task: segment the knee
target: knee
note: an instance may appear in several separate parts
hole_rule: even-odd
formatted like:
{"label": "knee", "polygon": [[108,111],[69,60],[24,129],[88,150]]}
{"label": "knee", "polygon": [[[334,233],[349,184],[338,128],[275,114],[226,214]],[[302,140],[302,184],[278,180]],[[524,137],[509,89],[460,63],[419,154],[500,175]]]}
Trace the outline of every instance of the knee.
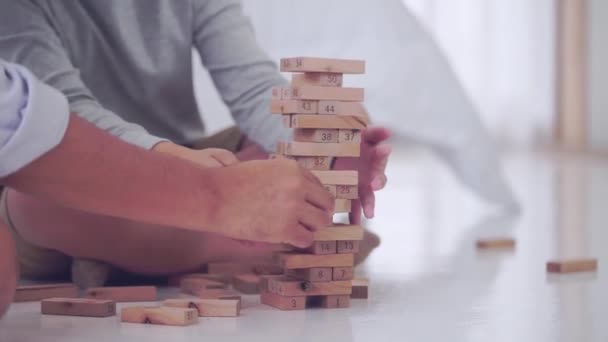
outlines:
{"label": "knee", "polygon": [[14,242],[10,233],[4,224],[5,223],[0,222],[0,318],[4,315],[13,300],[18,278],[18,270],[15,247]]}

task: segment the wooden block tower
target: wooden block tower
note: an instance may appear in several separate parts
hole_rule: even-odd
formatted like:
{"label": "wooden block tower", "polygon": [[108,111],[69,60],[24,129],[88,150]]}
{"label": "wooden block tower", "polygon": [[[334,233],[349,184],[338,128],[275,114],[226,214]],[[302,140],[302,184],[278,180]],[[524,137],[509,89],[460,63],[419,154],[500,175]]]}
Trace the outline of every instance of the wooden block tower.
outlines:
{"label": "wooden block tower", "polygon": [[[294,142],[279,142],[276,156],[294,159],[317,176],[326,189],[335,196],[335,213],[347,213],[351,211],[351,201],[358,198],[358,172],[354,170],[331,170],[336,157],[360,157],[361,130],[368,124],[368,118],[362,103],[364,96],[364,89],[342,87],[343,74],[363,74],[365,70],[365,61],[298,57],[281,59],[281,72],[292,72],[291,86],[282,88],[273,88],[270,112],[282,115],[284,124],[294,129]],[[314,234],[314,244],[306,250],[297,250],[281,253],[276,257],[285,271],[283,275],[265,277],[261,285],[261,297],[262,303],[284,310],[297,310],[312,306],[328,308],[340,308],[349,307],[352,288],[354,253],[358,252],[360,241],[363,237],[363,227],[355,225],[334,224]]]}

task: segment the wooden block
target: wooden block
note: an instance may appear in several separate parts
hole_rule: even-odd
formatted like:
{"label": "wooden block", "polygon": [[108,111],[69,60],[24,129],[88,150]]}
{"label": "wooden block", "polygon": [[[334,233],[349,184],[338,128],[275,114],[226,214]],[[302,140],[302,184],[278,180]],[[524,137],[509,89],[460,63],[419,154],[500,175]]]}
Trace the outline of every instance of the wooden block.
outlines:
{"label": "wooden block", "polygon": [[216,281],[203,278],[197,278],[192,277],[188,278],[183,278],[180,284],[180,289],[182,293],[194,295],[198,294],[199,291],[205,289],[222,289],[226,288],[226,284]]}
{"label": "wooden block", "polygon": [[336,190],[336,198],[343,199],[355,199],[359,198],[358,193],[358,185],[337,185]]}
{"label": "wooden block", "polygon": [[347,253],[358,253],[359,251],[360,245],[360,241],[345,240],[343,241],[338,241],[337,246],[337,252],[338,254]]}
{"label": "wooden block", "polygon": [[294,129],[293,137],[294,141],[303,142],[331,143],[338,143],[338,129]]}
{"label": "wooden block", "polygon": [[116,305],[114,301],[108,300],[99,300],[80,298],[52,298],[42,300],[41,305],[41,313],[47,315],[81,316],[86,317],[107,317],[116,315]]}
{"label": "wooden block", "polygon": [[316,267],[318,268],[298,269],[290,269],[285,271],[285,275],[292,278],[314,282],[324,282],[333,280],[333,272],[332,268],[328,267]]}
{"label": "wooden block", "polygon": [[308,72],[306,73],[292,74],[291,83],[292,86],[300,86],[307,85],[327,87],[338,87],[342,86],[343,82],[343,75],[340,73],[312,72]]}
{"label": "wooden block", "polygon": [[322,184],[339,185],[358,185],[358,171],[350,170],[336,170],[322,171],[312,170],[311,173],[315,175],[319,179]]}
{"label": "wooden block", "polygon": [[286,269],[308,268],[319,267],[349,267],[354,265],[354,259],[353,254],[341,254],[321,255],[301,254],[286,252],[278,254],[278,259],[281,266]]}
{"label": "wooden block", "polygon": [[281,100],[282,98],[283,87],[273,87],[271,91],[271,100]]}
{"label": "wooden block", "polygon": [[332,162],[332,157],[322,156],[324,157],[320,157],[296,157],[296,162],[303,167],[310,170],[330,170]]}
{"label": "wooden block", "polygon": [[313,238],[316,241],[344,241],[361,240],[363,239],[364,231],[363,227],[356,225],[352,225],[336,224],[331,226],[324,229],[321,229],[315,232]]}
{"label": "wooden block", "polygon": [[348,213],[350,212],[352,207],[351,202],[351,200],[345,199],[335,199],[335,202],[334,213]]}
{"label": "wooden block", "polygon": [[[319,115],[313,114],[292,114],[290,115],[283,115],[284,121],[283,119],[284,126],[293,128],[312,129],[334,129],[357,130],[363,130],[368,126],[360,117],[352,116]],[[289,121],[286,121],[285,118],[289,118]],[[355,143],[355,138],[351,142]],[[340,139],[336,136],[336,140]]]}
{"label": "wooden block", "polygon": [[259,293],[259,285],[261,280],[259,276],[255,274],[251,273],[245,274],[238,274],[233,277],[233,288],[238,291],[242,293],[249,294],[255,294]]}
{"label": "wooden block", "polygon": [[337,186],[335,185],[328,185],[326,184],[322,186],[335,198],[337,194]]}
{"label": "wooden block", "polygon": [[352,280],[352,291],[351,298],[360,299],[366,299],[368,298],[368,294],[369,280],[365,279],[356,279]]}
{"label": "wooden block", "polygon": [[113,300],[117,302],[138,302],[157,301],[157,289],[153,286],[126,286],[124,287],[103,287],[91,288],[86,291],[86,297],[89,298]]}
{"label": "wooden block", "polygon": [[198,313],[196,309],[188,308],[164,307],[129,307],[121,309],[121,321],[129,323],[151,324],[180,326],[185,326],[194,324],[198,322]]}
{"label": "wooden block", "polygon": [[278,265],[274,264],[259,264],[254,266],[254,268],[253,273],[254,273],[261,276],[264,275],[279,275],[283,273],[283,269]]}
{"label": "wooden block", "polygon": [[491,239],[481,239],[477,240],[476,245],[478,249],[511,249],[515,247],[515,240],[510,238],[493,238]]}
{"label": "wooden block", "polygon": [[353,280],[354,276],[354,267],[334,267],[332,270],[332,280],[336,281],[347,280]]}
{"label": "wooden block", "polygon": [[282,100],[272,99],[270,105],[270,112],[277,114],[317,114],[318,110],[318,101],[312,100]]}
{"label": "wooden block", "polygon": [[368,115],[366,110],[362,103],[358,102],[354,102],[332,101],[323,100],[318,102],[317,106],[318,108],[317,113],[321,115],[338,115],[355,116],[360,118],[367,123],[369,123],[367,119]]}
{"label": "wooden block", "polygon": [[248,263],[224,262],[217,262],[215,263],[207,263],[207,269],[209,274],[220,274],[233,276],[233,275],[253,272],[255,265]]}
{"label": "wooden block", "polygon": [[321,297],[320,306],[322,308],[349,308],[350,306],[350,298],[352,298],[348,295],[331,295],[327,296],[323,296]]}
{"label": "wooden block", "polygon": [[361,143],[361,132],[362,131],[358,130],[340,129],[338,135],[338,142],[349,143]]}
{"label": "wooden block", "polygon": [[185,274],[170,276],[168,279],[168,286],[176,287],[180,287],[182,279],[188,279],[192,278],[199,279],[204,279],[225,284],[225,285],[230,284],[232,276],[228,275],[215,274],[201,273],[191,273],[189,274]]}
{"label": "wooden block", "polygon": [[547,272],[554,273],[564,273],[585,272],[596,271],[598,266],[597,259],[591,258],[585,258],[581,259],[560,260],[552,261],[547,262]]}
{"label": "wooden block", "polygon": [[299,142],[284,142],[283,146],[284,150],[282,154],[290,156],[310,156],[347,157],[358,157],[360,154],[360,144],[356,143],[321,143]]}
{"label": "wooden block", "polygon": [[[288,90],[290,99],[307,100],[328,100],[362,102],[364,99],[364,88],[332,87],[308,86],[293,86]],[[283,91],[283,99],[285,99],[285,94],[286,90]]]}
{"label": "wooden block", "polygon": [[308,57],[293,57],[289,58],[282,58],[280,62],[280,70],[283,72],[325,72],[349,74],[363,74],[365,71],[365,61],[361,60],[339,59],[320,58]]}
{"label": "wooden block", "polygon": [[304,280],[300,280],[292,278],[285,276],[287,277],[270,279],[269,278],[267,292],[274,293],[283,296],[305,296],[328,295],[351,295],[351,282],[349,281],[312,282]]}
{"label": "wooden block", "polygon": [[308,248],[307,248],[302,251],[316,255],[320,255],[335,254],[337,253],[337,245],[336,241],[314,241],[312,245]]}
{"label": "wooden block", "polygon": [[306,297],[301,296],[299,297],[287,297],[263,291],[260,298],[261,299],[261,303],[281,310],[302,310],[306,308]]}
{"label": "wooden block", "polygon": [[168,299],[163,302],[163,306],[195,309],[198,313],[198,317],[235,317],[240,315],[241,304],[240,300],[202,299]]}
{"label": "wooden block", "polygon": [[51,298],[74,298],[79,297],[79,291],[78,287],[70,283],[63,283],[61,284],[28,285],[17,287],[14,298],[14,302],[40,301],[41,300]]}
{"label": "wooden block", "polygon": [[241,295],[234,291],[222,289],[201,289],[194,295],[202,299],[211,299],[232,300],[241,300]]}

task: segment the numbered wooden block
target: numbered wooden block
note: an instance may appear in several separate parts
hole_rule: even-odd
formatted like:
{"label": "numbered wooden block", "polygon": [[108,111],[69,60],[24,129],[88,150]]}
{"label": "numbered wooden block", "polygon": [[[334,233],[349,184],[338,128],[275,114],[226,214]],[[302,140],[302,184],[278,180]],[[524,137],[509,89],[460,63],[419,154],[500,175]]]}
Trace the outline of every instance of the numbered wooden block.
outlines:
{"label": "numbered wooden block", "polygon": [[318,230],[319,231],[314,232],[313,239],[316,241],[330,241],[359,240],[363,240],[364,230],[360,225],[355,225],[335,224],[327,228]]}
{"label": "numbered wooden block", "polygon": [[329,295],[351,295],[351,282],[349,281],[312,282],[303,280],[294,279],[286,276],[287,277],[271,279],[268,282],[267,292],[274,293],[283,296],[306,296]]}
{"label": "numbered wooden block", "polygon": [[366,299],[368,298],[368,294],[369,280],[367,279],[356,279],[352,280],[352,289],[351,298],[360,299]]}
{"label": "numbered wooden block", "polygon": [[308,248],[303,250],[305,252],[317,255],[337,254],[337,245],[336,241],[314,241],[312,245]]}
{"label": "numbered wooden block", "polygon": [[222,289],[226,288],[226,284],[216,281],[210,279],[190,277],[190,278],[183,278],[180,284],[180,289],[182,293],[190,294],[195,295],[204,289]]}
{"label": "numbered wooden block", "polygon": [[295,158],[298,164],[307,169],[312,170],[330,170],[332,162],[332,157],[328,157],[297,157]]}
{"label": "numbered wooden block", "polygon": [[585,258],[581,259],[560,260],[552,261],[547,262],[547,272],[552,273],[564,273],[587,272],[596,271],[598,266],[597,259],[591,258]]}
{"label": "numbered wooden block", "polygon": [[[313,282],[322,282],[331,281],[337,279],[333,279],[333,269],[329,267],[316,267],[318,268],[298,269],[291,269],[285,271],[285,275],[289,277],[301,280],[305,280]],[[347,278],[343,280],[348,280]]]}
{"label": "numbered wooden block", "polygon": [[335,202],[334,213],[348,213],[351,211],[352,205],[351,200],[345,199],[336,199]]}
{"label": "numbered wooden block", "polygon": [[50,298],[74,298],[79,297],[79,290],[77,286],[67,283],[63,283],[61,284],[28,285],[26,285],[17,287],[14,298],[14,302],[19,302],[38,301]]}
{"label": "numbered wooden block", "polygon": [[322,296],[320,299],[320,307],[323,308],[329,308],[327,309],[336,308],[349,308],[350,306],[350,298],[352,298],[348,295],[331,295],[329,296]]}
{"label": "numbered wooden block", "polygon": [[255,294],[259,293],[259,286],[261,279],[259,275],[251,273],[246,274],[238,274],[233,277],[233,288],[238,291],[242,293],[249,294]]}
{"label": "numbered wooden block", "polygon": [[129,307],[121,309],[121,321],[128,323],[151,324],[181,326],[185,326],[195,324],[198,322],[198,314],[197,310],[190,308],[162,307]]}
{"label": "numbered wooden block", "polygon": [[355,116],[365,120],[366,124],[369,124],[368,119],[368,114],[365,108],[362,103],[358,102],[329,101],[318,101],[317,105],[318,107],[318,114],[323,115]]}
{"label": "numbered wooden block", "polygon": [[45,315],[81,316],[86,317],[107,317],[116,315],[116,305],[114,301],[108,300],[99,300],[79,298],[52,298],[42,300],[41,305],[41,313]]}
{"label": "numbered wooden block", "polygon": [[358,157],[360,154],[360,144],[356,143],[321,143],[299,142],[279,142],[277,145],[277,153],[289,156],[308,157]]}
{"label": "numbered wooden block", "polygon": [[336,198],[345,199],[357,199],[359,198],[358,193],[358,185],[337,185],[336,188]]}
{"label": "numbered wooden block", "polygon": [[86,291],[86,296],[87,298],[112,300],[118,302],[138,302],[157,301],[157,289],[153,286],[126,286],[124,287],[103,287],[91,288]]}
{"label": "numbered wooden block", "polygon": [[197,312],[199,317],[236,317],[240,315],[241,304],[240,300],[202,299],[183,299],[168,299],[163,302],[163,306],[170,307],[186,308],[195,309]]}
{"label": "numbered wooden block", "polygon": [[315,175],[319,179],[322,184],[339,185],[352,185],[356,186],[358,183],[358,171],[350,170],[336,170],[322,171],[312,170],[311,173]]}
{"label": "numbered wooden block", "polygon": [[339,73],[313,72],[309,72],[303,73],[292,74],[291,86],[303,86],[308,85],[312,86],[333,87],[338,87],[342,86],[343,80],[343,75]]}
{"label": "numbered wooden block", "polygon": [[351,143],[361,143],[361,132],[362,131],[358,130],[340,129],[338,135],[338,142]]}
{"label": "numbered wooden block", "polygon": [[353,280],[354,276],[354,267],[334,267],[332,270],[332,280],[336,281],[349,280]]}
{"label": "numbered wooden block", "polygon": [[271,91],[271,100],[281,100],[282,98],[283,88],[281,87],[273,87]]}
{"label": "numbered wooden block", "polygon": [[306,297],[289,297],[281,296],[276,294],[263,291],[260,297],[261,303],[281,310],[304,310],[306,307]]}
{"label": "numbered wooden block", "polygon": [[324,184],[326,185],[323,185],[326,190],[335,198],[336,198],[337,192],[337,186],[335,185],[330,185]]}
{"label": "numbered wooden block", "polygon": [[358,253],[359,251],[360,245],[360,241],[344,240],[346,241],[338,241],[337,246],[337,253],[341,254],[344,253]]}
{"label": "numbered wooden block", "polygon": [[193,295],[199,298],[204,299],[210,299],[231,300],[241,300],[241,295],[237,292],[231,290],[219,289],[202,289]]}
{"label": "numbered wooden block", "polygon": [[365,73],[365,61],[361,60],[339,59],[304,57],[292,57],[290,58],[283,58],[280,62],[280,70],[283,72],[325,72],[349,74],[361,74]]}
{"label": "numbered wooden block", "polygon": [[[288,88],[290,99],[307,100],[325,100],[348,101],[353,101],[360,102],[364,100],[364,88],[332,87],[308,86],[293,86],[295,87]],[[283,95],[283,99],[285,99],[285,89]]]}
{"label": "numbered wooden block", "polygon": [[338,143],[338,129],[294,129],[294,141],[303,142],[331,143]]}
{"label": "numbered wooden block", "polygon": [[476,245],[478,249],[513,249],[515,246],[515,240],[511,238],[492,238],[490,239],[483,239],[477,240]]}
{"label": "numbered wooden block", "polygon": [[272,99],[270,105],[271,113],[280,114],[317,114],[318,110],[318,101],[310,100],[282,100]]}
{"label": "numbered wooden block", "polygon": [[288,269],[308,268],[319,267],[350,267],[354,265],[354,258],[353,254],[340,254],[320,255],[302,254],[286,252],[277,254],[279,263],[283,268]]}
{"label": "numbered wooden block", "polygon": [[[283,120],[284,126],[293,128],[312,129],[334,129],[357,130],[365,129],[367,125],[360,117],[354,116],[341,116],[327,115],[305,114],[292,114],[290,115],[284,115]],[[350,142],[356,142],[354,139]],[[339,140],[338,136],[335,140]],[[284,119],[289,118],[289,121]]]}

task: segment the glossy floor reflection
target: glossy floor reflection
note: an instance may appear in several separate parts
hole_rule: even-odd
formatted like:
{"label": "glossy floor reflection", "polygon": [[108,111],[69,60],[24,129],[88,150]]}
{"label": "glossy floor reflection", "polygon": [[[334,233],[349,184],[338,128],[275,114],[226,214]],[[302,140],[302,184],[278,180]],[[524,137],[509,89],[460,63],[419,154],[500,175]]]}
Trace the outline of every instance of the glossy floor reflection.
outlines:
{"label": "glossy floor reflection", "polygon": [[[397,148],[389,170],[390,187],[378,195],[377,217],[368,225],[383,238],[383,245],[356,271],[371,279],[371,299],[354,301],[351,309],[281,312],[259,304],[257,296],[245,296],[243,315],[238,318],[203,319],[198,326],[183,328],[122,324],[116,318],[98,319],[39,316],[39,304],[15,304],[0,325],[0,341],[148,341],[329,341],[491,341],[495,342],[530,341],[608,341],[608,324],[604,323],[608,314],[608,280],[603,269],[608,263],[608,231],[605,227],[608,217],[608,161],[526,152],[508,153],[505,157],[507,173],[523,206],[523,213],[516,217],[494,214],[458,183],[442,165],[423,152]],[[592,256],[599,258],[599,272],[563,276],[547,275],[544,264],[549,258]],[[473,247],[476,238],[495,235],[513,236],[517,241],[516,250],[503,252],[479,252]],[[164,289],[163,296],[171,296],[170,290]]]}

